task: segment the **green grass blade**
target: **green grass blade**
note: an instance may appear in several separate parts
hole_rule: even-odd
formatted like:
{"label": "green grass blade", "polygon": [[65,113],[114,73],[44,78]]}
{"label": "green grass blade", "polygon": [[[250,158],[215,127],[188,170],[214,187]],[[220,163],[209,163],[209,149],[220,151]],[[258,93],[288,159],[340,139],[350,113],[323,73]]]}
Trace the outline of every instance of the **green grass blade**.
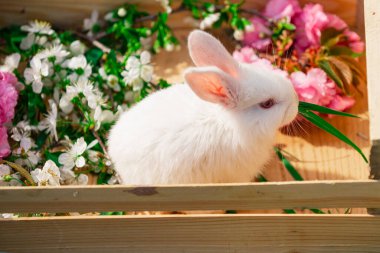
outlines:
{"label": "green grass blade", "polygon": [[339,111],[334,110],[329,108],[314,104],[301,101],[299,103],[299,110],[302,111],[308,110],[315,111],[326,114],[330,114],[344,116],[350,117],[359,118],[358,116],[351,114]]}
{"label": "green grass blade", "polygon": [[366,157],[358,146],[347,137],[343,134],[337,129],[329,123],[319,116],[312,112],[307,110],[302,110],[301,109],[300,114],[308,120],[315,125],[331,134],[344,142],[352,147],[361,155],[364,160],[368,163],[368,161]]}
{"label": "green grass blade", "polygon": [[284,156],[281,152],[279,148],[275,147],[275,151],[278,157],[281,161],[287,170],[296,181],[303,181],[304,179],[302,177],[295,168]]}

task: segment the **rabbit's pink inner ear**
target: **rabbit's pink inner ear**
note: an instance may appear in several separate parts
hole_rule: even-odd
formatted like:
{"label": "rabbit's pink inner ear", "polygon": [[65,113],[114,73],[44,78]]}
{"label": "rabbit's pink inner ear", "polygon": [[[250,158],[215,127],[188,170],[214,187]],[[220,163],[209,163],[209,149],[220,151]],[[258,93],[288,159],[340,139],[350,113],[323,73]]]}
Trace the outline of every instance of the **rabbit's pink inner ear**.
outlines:
{"label": "rabbit's pink inner ear", "polygon": [[188,41],[189,52],[192,59],[195,65],[199,67],[208,66],[216,66],[227,73],[233,76],[237,76],[238,70],[238,65],[237,63],[225,48],[220,41],[215,38],[211,35],[205,32],[198,30],[192,32],[189,36]]}
{"label": "rabbit's pink inner ear", "polygon": [[185,73],[185,78],[187,82],[196,95],[202,99],[209,102],[222,104],[228,107],[234,107],[236,104],[235,97],[236,99],[235,89],[233,89],[232,78],[222,71],[214,67],[206,67],[202,68],[192,68],[188,69]]}

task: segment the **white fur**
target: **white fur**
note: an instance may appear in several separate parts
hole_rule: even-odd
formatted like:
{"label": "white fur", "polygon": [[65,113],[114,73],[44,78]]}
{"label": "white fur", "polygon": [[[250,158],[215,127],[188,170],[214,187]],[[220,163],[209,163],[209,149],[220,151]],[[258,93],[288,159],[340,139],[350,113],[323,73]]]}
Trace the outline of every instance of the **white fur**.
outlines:
{"label": "white fur", "polygon": [[[179,84],[151,95],[122,115],[110,132],[109,141],[109,153],[123,184],[136,184],[140,185],[159,184],[248,182],[256,176],[270,157],[277,129],[293,120],[297,113],[298,100],[289,80],[277,74],[265,69],[235,62],[220,43],[206,32],[196,31],[189,36],[190,55],[198,68],[189,68],[185,73],[185,78],[188,84]],[[269,109],[262,109],[258,104],[272,97],[279,103]]]}

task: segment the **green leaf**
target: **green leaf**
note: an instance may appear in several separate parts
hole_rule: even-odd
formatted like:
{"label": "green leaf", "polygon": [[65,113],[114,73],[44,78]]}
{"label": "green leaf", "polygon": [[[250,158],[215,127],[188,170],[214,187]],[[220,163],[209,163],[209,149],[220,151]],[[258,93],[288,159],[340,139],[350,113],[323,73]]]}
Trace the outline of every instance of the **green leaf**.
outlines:
{"label": "green leaf", "polygon": [[287,170],[292,176],[296,181],[303,181],[304,179],[302,177],[290,162],[284,157],[279,148],[276,147],[274,148],[277,155]]}
{"label": "green leaf", "polygon": [[353,57],[358,57],[358,53],[356,53],[349,48],[350,47],[345,46],[341,46],[335,45],[329,49],[329,55],[333,55],[337,56],[342,55],[347,55]]}
{"label": "green leaf", "polygon": [[328,60],[319,60],[318,63],[319,66],[340,88],[344,89],[343,82],[337,74],[333,69],[331,65]]}
{"label": "green leaf", "polygon": [[44,151],[46,152],[44,152],[46,160],[52,160],[55,164],[59,166],[60,165],[59,161],[58,157],[59,158],[60,153],[56,152],[58,153],[52,153],[47,150]]}
{"label": "green leaf", "polygon": [[123,215],[126,213],[122,211],[115,211],[113,212],[101,212],[100,215]]}
{"label": "green leaf", "polygon": [[87,60],[90,64],[94,66],[97,65],[98,61],[100,60],[103,55],[103,51],[97,48],[93,48],[89,50],[85,53],[85,55]]}
{"label": "green leaf", "polygon": [[97,184],[107,184],[109,179],[110,179],[112,175],[106,172],[100,172],[97,179]]}
{"label": "green leaf", "polygon": [[296,29],[295,25],[291,24],[292,23],[283,22],[282,25],[283,28],[290,31],[294,31]]}
{"label": "green leaf", "polygon": [[308,209],[311,211],[316,214],[325,214],[325,212],[321,211],[323,210],[317,209]]}
{"label": "green leaf", "polygon": [[307,110],[316,111],[325,114],[330,114],[344,116],[357,118],[361,118],[360,117],[355,115],[339,111],[334,110],[326,107],[314,104],[301,101],[299,103],[299,110],[302,111]]}
{"label": "green leaf", "polygon": [[339,37],[338,39],[337,37],[343,33],[343,31],[342,30],[338,30],[334,28],[326,28],[328,29],[324,29],[321,34],[321,40],[320,38],[321,45],[325,45],[333,39],[336,39],[337,38],[338,40],[337,43],[339,40]]}
{"label": "green leaf", "polygon": [[329,123],[322,118],[311,111],[307,110],[302,110],[301,109],[300,114],[312,123],[318,127],[326,131],[344,142],[352,147],[361,155],[364,160],[368,163],[368,161],[366,157],[358,146],[347,137],[343,134],[337,129]]}
{"label": "green leaf", "polygon": [[259,175],[257,178],[258,181],[261,182],[268,182],[268,181],[263,175]]}

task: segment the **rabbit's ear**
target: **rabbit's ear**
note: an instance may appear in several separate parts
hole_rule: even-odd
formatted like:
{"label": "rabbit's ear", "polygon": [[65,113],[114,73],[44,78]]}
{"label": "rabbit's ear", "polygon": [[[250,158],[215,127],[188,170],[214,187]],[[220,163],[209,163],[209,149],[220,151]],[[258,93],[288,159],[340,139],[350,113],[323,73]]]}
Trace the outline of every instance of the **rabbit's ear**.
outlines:
{"label": "rabbit's ear", "polygon": [[188,38],[188,45],[189,51],[191,58],[195,65],[199,67],[208,66],[216,66],[225,72],[233,76],[236,76],[238,71],[238,65],[237,63],[225,48],[220,41],[215,38],[211,35],[205,32],[198,30],[194,30],[196,31],[191,32]]}
{"label": "rabbit's ear", "polygon": [[197,95],[202,99],[209,102],[218,103],[226,106],[232,108],[236,106],[237,102],[237,89],[236,82],[233,77],[224,72],[215,66],[207,67],[188,68],[185,72],[184,76],[186,81],[193,91]]}

